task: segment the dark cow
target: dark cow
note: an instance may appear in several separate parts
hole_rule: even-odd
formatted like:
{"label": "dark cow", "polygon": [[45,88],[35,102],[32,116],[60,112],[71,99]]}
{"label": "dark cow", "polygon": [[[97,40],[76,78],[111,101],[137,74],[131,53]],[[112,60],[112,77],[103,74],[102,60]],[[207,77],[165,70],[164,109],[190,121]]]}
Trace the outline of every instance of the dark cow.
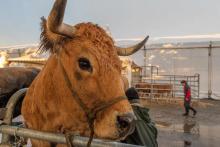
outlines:
{"label": "dark cow", "polygon": [[[19,89],[29,87],[29,86],[40,71],[39,69],[34,68],[16,67],[8,67],[6,68],[0,68],[0,108],[4,108],[12,94],[19,90]],[[16,116],[20,114],[21,103],[22,99],[21,99],[16,108],[15,113],[14,115]]]}

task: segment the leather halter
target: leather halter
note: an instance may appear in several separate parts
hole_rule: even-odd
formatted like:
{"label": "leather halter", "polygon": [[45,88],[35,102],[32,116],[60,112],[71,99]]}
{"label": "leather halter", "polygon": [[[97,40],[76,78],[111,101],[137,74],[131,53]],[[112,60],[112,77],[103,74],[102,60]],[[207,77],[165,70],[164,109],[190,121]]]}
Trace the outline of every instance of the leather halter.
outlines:
{"label": "leather halter", "polygon": [[[90,130],[90,137],[88,143],[87,142],[87,147],[90,147],[92,141],[94,136],[94,122],[96,118],[96,114],[101,111],[102,111],[107,108],[113,105],[114,104],[126,99],[126,96],[120,96],[114,99],[103,104],[97,107],[95,107],[91,109],[86,106],[83,102],[82,100],[77,93],[73,88],[72,83],[71,83],[66,71],[63,65],[59,56],[58,57],[58,61],[60,65],[65,81],[69,90],[71,91],[72,95],[83,111],[84,111],[87,118],[87,122],[89,126]],[[73,146],[70,140],[67,140],[69,146]]]}

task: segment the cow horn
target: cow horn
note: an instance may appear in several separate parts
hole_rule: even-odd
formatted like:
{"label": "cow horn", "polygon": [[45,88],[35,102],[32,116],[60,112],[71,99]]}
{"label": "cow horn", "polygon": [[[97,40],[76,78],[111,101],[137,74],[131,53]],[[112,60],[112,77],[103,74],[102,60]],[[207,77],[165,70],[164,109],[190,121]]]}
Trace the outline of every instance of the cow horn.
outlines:
{"label": "cow horn", "polygon": [[140,49],[141,49],[142,45],[143,47],[147,41],[149,37],[148,35],[146,38],[139,43],[133,46],[125,48],[119,47],[117,47],[117,52],[119,56],[127,56],[131,55],[136,52]]}
{"label": "cow horn", "polygon": [[47,26],[50,31],[57,34],[69,37],[74,37],[75,28],[74,27],[67,24],[65,24],[63,23],[63,19],[65,11],[67,0],[56,0],[50,13],[48,17]]}

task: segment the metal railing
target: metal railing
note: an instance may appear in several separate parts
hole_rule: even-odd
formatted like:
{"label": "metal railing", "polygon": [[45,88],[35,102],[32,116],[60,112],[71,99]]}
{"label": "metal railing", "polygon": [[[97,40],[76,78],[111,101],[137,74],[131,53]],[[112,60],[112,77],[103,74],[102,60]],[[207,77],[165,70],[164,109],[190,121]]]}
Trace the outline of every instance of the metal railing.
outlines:
{"label": "metal railing", "polygon": [[[4,134],[7,134],[13,136],[17,136],[21,137],[28,138],[36,139],[51,142],[61,144],[66,144],[66,139],[64,134],[54,133],[45,132],[29,129],[13,126],[5,125],[1,125],[0,128],[0,132]],[[106,141],[108,140],[93,139],[92,144],[91,142],[91,147],[141,147],[141,146],[126,144],[118,142]],[[74,146],[81,147],[86,147],[89,138],[75,135],[75,136],[72,137],[71,141]],[[5,142],[4,144],[6,144]]]}
{"label": "metal railing", "polygon": [[[180,82],[183,80],[186,80],[191,88],[191,94],[193,98],[199,98],[200,94],[200,75],[198,74],[196,74],[192,76],[178,75],[151,75],[150,77],[142,76],[140,74],[139,79],[141,80],[132,80],[132,86],[136,87],[140,95],[140,97],[145,98],[165,97],[170,98],[177,98],[182,97],[184,96],[183,89],[183,88]],[[133,79],[137,79],[139,78],[133,77],[131,78]]]}

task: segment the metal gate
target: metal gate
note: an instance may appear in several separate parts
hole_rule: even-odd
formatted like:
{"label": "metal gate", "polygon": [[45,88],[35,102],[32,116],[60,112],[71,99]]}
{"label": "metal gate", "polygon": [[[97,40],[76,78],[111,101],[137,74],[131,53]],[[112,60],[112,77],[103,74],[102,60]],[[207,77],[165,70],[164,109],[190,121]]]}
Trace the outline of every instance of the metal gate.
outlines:
{"label": "metal gate", "polygon": [[141,98],[179,98],[184,96],[183,92],[183,88],[180,82],[183,80],[186,80],[191,88],[192,97],[195,98],[199,98],[200,92],[200,75],[198,74],[188,76],[182,75],[160,75],[158,74],[159,68],[154,66],[144,66],[143,65],[141,74],[139,75],[136,74],[132,76],[132,86],[136,87],[139,93]]}

